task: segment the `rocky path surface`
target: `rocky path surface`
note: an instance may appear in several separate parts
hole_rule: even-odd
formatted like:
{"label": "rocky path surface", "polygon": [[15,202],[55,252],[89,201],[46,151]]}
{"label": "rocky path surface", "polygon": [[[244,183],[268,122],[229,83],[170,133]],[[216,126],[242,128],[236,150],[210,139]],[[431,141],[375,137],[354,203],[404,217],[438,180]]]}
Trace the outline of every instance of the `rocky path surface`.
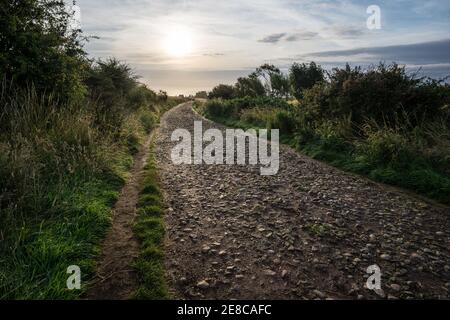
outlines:
{"label": "rocky path surface", "polygon": [[[420,199],[388,187],[343,172],[299,154],[282,145],[280,153],[280,172],[274,176],[261,176],[257,166],[201,165],[174,165],[169,156],[175,143],[170,141],[173,130],[183,127],[193,132],[193,122],[202,118],[191,110],[191,104],[185,104],[166,113],[157,134],[157,163],[168,209],[166,216],[166,263],[167,277],[174,297],[185,299],[265,299],[331,299],[414,298],[450,298],[450,209]],[[381,268],[383,292],[375,293],[365,288],[368,267],[375,264]],[[222,125],[203,120],[203,127],[225,129]]]}

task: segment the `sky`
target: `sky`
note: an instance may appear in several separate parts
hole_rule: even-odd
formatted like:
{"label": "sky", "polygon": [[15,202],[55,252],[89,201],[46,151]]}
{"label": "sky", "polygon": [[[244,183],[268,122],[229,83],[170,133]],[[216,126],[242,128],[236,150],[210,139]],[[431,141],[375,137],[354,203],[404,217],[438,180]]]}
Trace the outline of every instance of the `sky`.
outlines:
{"label": "sky", "polygon": [[[439,78],[450,75],[450,0],[390,0],[378,1],[322,0],[156,0],[77,0],[81,13],[81,26],[86,36],[95,36],[85,45],[90,57],[101,58],[115,57],[131,65],[135,73],[141,76],[141,80],[155,90],[164,90],[171,94],[192,94],[201,90],[209,90],[219,83],[233,84],[239,76],[246,75],[263,63],[271,63],[286,71],[293,62],[304,62],[315,61],[327,68],[341,66],[348,62],[354,65],[368,66],[380,61],[404,63],[410,71]],[[366,20],[374,13],[366,11],[371,4],[380,7],[380,29],[368,29]]]}

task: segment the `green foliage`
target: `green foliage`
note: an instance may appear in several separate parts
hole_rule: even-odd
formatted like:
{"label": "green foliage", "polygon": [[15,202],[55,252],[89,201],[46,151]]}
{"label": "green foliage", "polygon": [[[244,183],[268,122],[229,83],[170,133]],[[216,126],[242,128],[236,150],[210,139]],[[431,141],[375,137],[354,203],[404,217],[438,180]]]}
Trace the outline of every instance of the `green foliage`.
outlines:
{"label": "green foliage", "polygon": [[293,94],[300,101],[303,97],[303,91],[311,88],[318,83],[324,81],[324,72],[322,68],[318,65],[313,62],[309,64],[302,64],[294,63],[291,67],[289,73],[289,77],[292,88]]}
{"label": "green foliage", "polygon": [[330,82],[317,89],[313,89],[312,93],[305,93],[305,98],[302,104],[304,108],[321,118],[351,117],[352,122],[359,125],[370,119],[381,125],[385,125],[392,128],[401,127],[410,130],[424,122],[449,116],[450,87],[438,81],[426,79],[416,79],[406,73],[405,68],[394,64],[388,66],[381,64],[366,71],[362,71],[359,67],[352,68],[348,65],[343,69],[334,69],[330,76]]}
{"label": "green foliage", "polygon": [[[81,30],[68,30],[70,15],[64,11],[64,2],[48,0],[5,1],[1,3],[0,69],[4,77],[0,83],[0,250],[0,299],[74,299],[83,293],[94,272],[94,260],[99,252],[98,246],[111,222],[110,210],[117,199],[119,190],[124,183],[133,161],[131,154],[137,152],[144,138],[155,125],[160,115],[182,101],[169,97],[164,93],[157,94],[140,83],[126,64],[113,59],[92,64],[85,58],[80,41]],[[66,287],[67,267],[74,264],[81,266],[84,286],[82,291],[68,291]],[[158,210],[149,204],[142,209],[147,213],[157,217]]]}
{"label": "green foliage", "polygon": [[280,72],[276,73],[271,73],[270,76],[270,81],[272,90],[271,94],[276,97],[285,98],[289,97],[290,91],[290,83],[289,78]]}
{"label": "green foliage", "polygon": [[235,93],[236,97],[242,98],[249,97],[256,97],[265,95],[265,90],[264,86],[261,82],[258,77],[254,75],[251,75],[247,77],[242,77],[238,78],[237,82],[235,85]]}
{"label": "green foliage", "polygon": [[200,91],[195,94],[195,98],[203,99],[207,99],[208,97],[208,93],[205,91]]}
{"label": "green foliage", "polygon": [[235,94],[235,92],[233,86],[221,84],[217,86],[213,88],[213,89],[209,94],[209,98],[212,99],[224,99],[226,100],[234,98]]}
{"label": "green foliage", "polygon": [[[116,134],[120,131],[126,117],[141,107],[148,107],[158,99],[156,94],[145,86],[137,83],[137,78],[132,72],[129,66],[113,58],[106,61],[99,61],[91,67],[88,78],[86,80],[90,94],[90,99],[95,102],[93,111],[96,125],[103,131]],[[152,121],[148,117],[146,120]]]}
{"label": "green foliage", "polygon": [[[110,154],[111,159],[118,169],[110,172],[98,173],[87,178],[78,173],[61,177],[62,181],[54,181],[45,176],[30,177],[31,186],[24,190],[29,206],[15,207],[18,202],[11,202],[12,199],[2,199],[1,234],[5,237],[0,243],[1,254],[0,260],[0,299],[74,299],[85,292],[87,284],[95,273],[93,259],[98,252],[98,245],[110,224],[110,208],[117,198],[129,160],[125,153]],[[68,291],[66,287],[67,271],[68,265],[78,265],[82,270],[82,291]],[[37,166],[37,163],[29,162],[28,165]],[[15,183],[20,182],[20,177],[16,178]],[[38,194],[34,193],[36,188],[40,190]],[[39,180],[45,178],[47,183]],[[41,206],[35,205],[38,200]]]}
{"label": "green foliage", "polygon": [[48,93],[57,93],[58,98],[66,101],[81,98],[85,93],[85,87],[83,83],[84,74],[87,67],[85,60],[85,53],[82,46],[81,30],[70,30],[70,24],[72,13],[66,11],[64,1],[52,0],[24,0],[20,1],[2,1],[0,25],[1,34],[0,39],[0,73],[4,79],[23,89],[33,85],[38,94]]}
{"label": "green foliage", "polygon": [[155,114],[147,110],[140,115],[140,119],[145,130],[148,134],[154,128],[157,122],[157,118]]}

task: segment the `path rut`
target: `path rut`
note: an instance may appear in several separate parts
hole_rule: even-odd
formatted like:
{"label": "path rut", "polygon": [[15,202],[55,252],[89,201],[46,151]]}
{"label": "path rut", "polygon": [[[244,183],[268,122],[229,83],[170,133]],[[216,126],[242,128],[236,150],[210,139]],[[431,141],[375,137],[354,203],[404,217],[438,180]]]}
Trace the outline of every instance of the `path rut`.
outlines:
{"label": "path rut", "polygon": [[140,251],[140,245],[138,241],[135,237],[132,229],[136,216],[136,209],[144,173],[143,169],[146,164],[149,154],[149,147],[153,135],[150,135],[142,147],[139,153],[135,156],[134,165],[130,173],[130,177],[123,189],[113,211],[113,215],[112,226],[107,235],[101,247],[101,255],[97,265],[97,272],[94,284],[87,294],[87,299],[98,300],[123,300],[131,298],[133,293],[138,287],[138,280],[136,272],[133,268],[132,264],[138,256]]}
{"label": "path rut", "polygon": [[[174,129],[184,128],[193,133],[193,121],[203,121],[188,103],[175,108],[166,113],[157,132],[156,154],[158,167],[168,209],[165,220],[167,230],[165,244],[167,277],[173,297],[185,299],[318,299],[433,298],[450,298],[450,249],[450,209],[341,171],[297,153],[284,145],[280,150],[280,172],[274,176],[261,177],[258,166],[200,165],[174,165],[169,156],[174,143],[170,140]],[[367,267],[375,264],[381,267],[383,292],[376,293],[365,288]],[[224,126],[203,120],[204,127],[225,130]]]}

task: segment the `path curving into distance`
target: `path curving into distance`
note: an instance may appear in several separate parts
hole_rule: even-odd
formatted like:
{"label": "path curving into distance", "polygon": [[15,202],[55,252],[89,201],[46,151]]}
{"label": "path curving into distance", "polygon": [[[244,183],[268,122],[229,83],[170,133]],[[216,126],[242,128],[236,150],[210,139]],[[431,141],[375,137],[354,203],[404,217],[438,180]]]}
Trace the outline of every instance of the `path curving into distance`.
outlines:
{"label": "path curving into distance", "polygon": [[[158,168],[168,210],[166,216],[165,264],[169,285],[174,298],[191,299],[304,299],[325,298],[340,299],[405,298],[450,298],[450,229],[449,208],[420,199],[401,191],[341,171],[297,153],[285,146],[280,147],[280,172],[274,176],[261,176],[257,166],[219,165],[173,165],[170,156],[172,148],[176,143],[170,141],[174,129],[183,128],[193,131],[194,121],[203,119],[192,110],[192,103],[187,103],[172,109],[163,116],[161,126],[157,131],[156,155]],[[368,267],[375,264],[381,268],[383,293],[377,294],[364,288]],[[203,120],[203,129],[214,128],[225,130],[224,126]]]}

